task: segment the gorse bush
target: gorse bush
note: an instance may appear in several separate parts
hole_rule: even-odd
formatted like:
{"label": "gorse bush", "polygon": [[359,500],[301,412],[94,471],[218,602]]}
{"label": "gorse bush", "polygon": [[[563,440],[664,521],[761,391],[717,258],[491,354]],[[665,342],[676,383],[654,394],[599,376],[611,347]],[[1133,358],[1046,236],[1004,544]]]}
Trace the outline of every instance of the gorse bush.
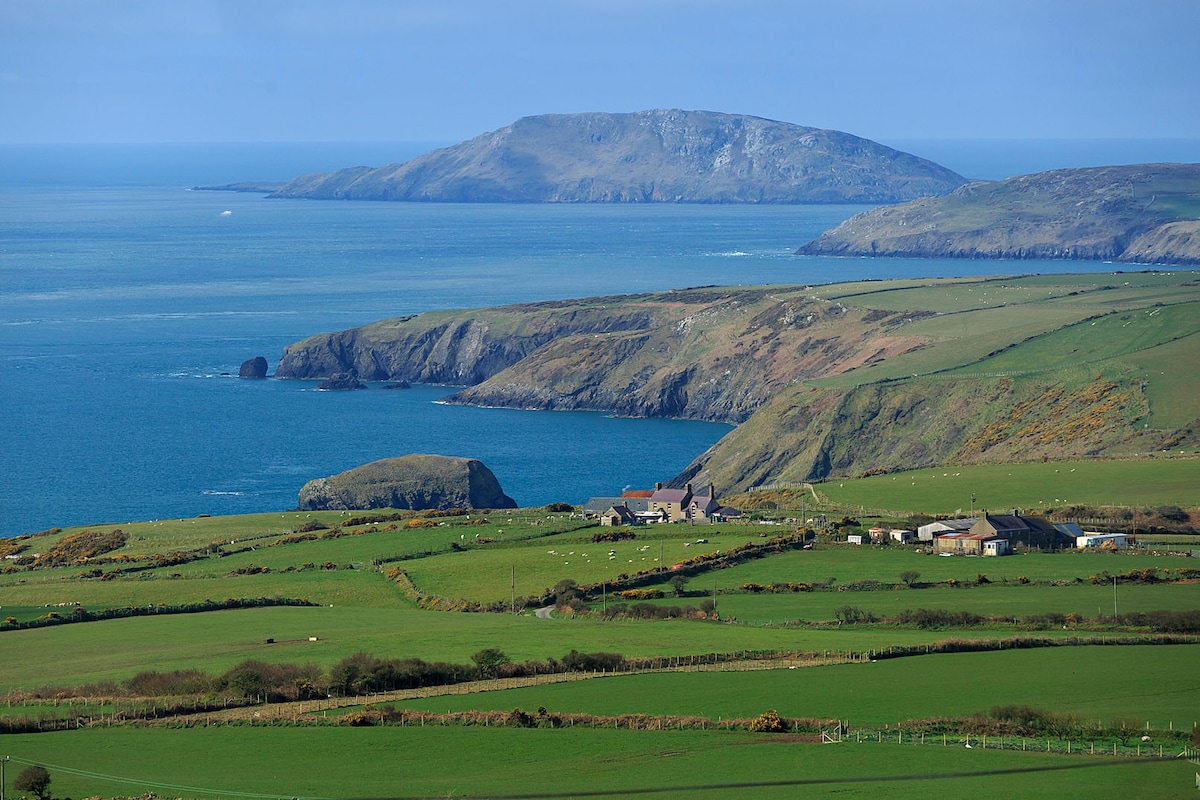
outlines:
{"label": "gorse bush", "polygon": [[785,732],[789,729],[785,720],[780,717],[777,711],[772,710],[762,714],[756,718],[750,723],[749,730],[753,732],[779,733]]}
{"label": "gorse bush", "polygon": [[38,568],[62,566],[79,563],[120,548],[126,544],[128,537],[120,528],[107,533],[83,531],[67,536],[41,554],[33,564]]}

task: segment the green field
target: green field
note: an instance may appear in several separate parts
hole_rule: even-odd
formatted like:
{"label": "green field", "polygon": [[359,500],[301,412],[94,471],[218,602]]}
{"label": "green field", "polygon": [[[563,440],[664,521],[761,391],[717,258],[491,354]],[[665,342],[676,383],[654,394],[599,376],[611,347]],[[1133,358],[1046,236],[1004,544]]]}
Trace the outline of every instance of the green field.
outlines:
{"label": "green field", "polygon": [[1088,800],[1099,797],[1177,798],[1193,790],[1193,766],[1185,761],[1150,761],[934,746],[843,743],[839,745],[798,744],[789,737],[713,731],[641,731],[596,729],[420,728],[225,727],[180,729],[113,729],[5,737],[6,751],[14,760],[9,769],[31,762],[49,765],[55,796],[137,795],[150,790],[167,797],[367,798],[627,796],[649,792],[656,797],[841,797],[885,794],[894,798],[925,798],[932,792],[1019,799],[1034,797]]}
{"label": "green field", "polygon": [[[84,609],[172,606],[206,599],[280,597],[307,599],[312,605],[154,615],[0,631],[0,720],[88,718],[153,705],[155,698],[91,696],[87,684],[128,679],[140,672],[197,669],[214,677],[249,661],[313,666],[321,676],[355,653],[466,664],[483,648],[497,648],[514,661],[560,659],[573,650],[638,657],[772,651],[866,654],[900,646],[1034,636],[1072,642],[1078,635],[1102,635],[1115,642],[1147,631],[1111,628],[1112,586],[1087,582],[1091,575],[1153,569],[1169,577],[1194,564],[1189,558],[1141,553],[1034,553],[998,559],[940,558],[904,548],[820,544],[813,550],[787,549],[690,578],[680,599],[665,582],[672,564],[793,533],[795,525],[662,526],[639,530],[636,540],[596,544],[577,518],[528,510],[492,515],[484,525],[450,517],[433,526],[291,541],[297,526],[318,518],[335,528],[342,515],[265,515],[125,524],[128,542],[94,562],[0,572],[0,615],[22,621]],[[1143,797],[1175,797],[1191,774],[1178,763],[858,741],[823,746],[796,738],[725,730],[526,729],[453,725],[353,728],[338,723],[337,709],[303,723],[121,726],[3,737],[10,770],[32,760],[49,765],[55,797],[133,795],[152,790],[162,796],[380,797],[623,794],[648,790],[666,797],[835,796],[874,794],[916,798],[933,791],[986,792],[1002,797],[1091,797],[1122,787]],[[984,712],[994,705],[1025,704],[1106,724],[1119,717],[1150,724],[1154,742],[1183,746],[1172,734],[1200,718],[1200,685],[1192,678],[1200,644],[1161,646],[1113,644],[919,656],[797,669],[648,673],[403,701],[398,706],[435,712],[546,707],[555,713],[632,714],[750,719],[772,708],[787,716],[838,717],[860,730],[917,719]],[[604,620],[596,616],[421,611],[387,572],[400,566],[423,593],[484,602],[543,592],[565,578],[588,584],[662,566],[663,604],[701,604],[715,587],[722,620]],[[1003,619],[965,630],[878,625],[767,625],[788,620],[830,621],[847,604],[883,615],[907,608],[966,610]],[[1122,611],[1200,610],[1200,583],[1120,584],[1116,595]],[[1025,632],[1009,618],[1075,611],[1081,626]],[[818,583],[832,578],[831,589],[796,593],[744,593],[742,583]],[[77,529],[20,540],[28,553],[48,551]],[[198,558],[154,567],[156,554],[190,550]],[[920,571],[916,589],[901,586],[900,572]],[[971,587],[981,572],[995,583]],[[604,603],[622,602],[607,588]]]}
{"label": "green field", "polygon": [[555,713],[689,715],[712,719],[752,717],[770,708],[788,717],[847,720],[856,727],[897,725],[906,721],[985,712],[993,706],[1020,705],[1081,714],[1086,718],[1106,723],[1114,717],[1132,717],[1156,727],[1191,728],[1200,709],[1195,700],[1200,681],[1193,668],[1200,660],[1200,645],[1169,646],[1065,647],[982,653],[941,654],[863,663],[751,672],[694,672],[616,676],[603,679],[407,701],[402,706],[436,712],[546,708]]}
{"label": "green field", "polygon": [[860,479],[834,479],[818,485],[818,491],[836,504],[856,509],[888,509],[906,513],[955,514],[971,515],[973,494],[975,512],[1011,513],[1011,509],[1060,508],[1075,504],[1109,506],[1143,507],[1174,503],[1187,507],[1200,506],[1200,458],[1161,457],[1147,460],[1086,460],[1013,464],[965,465],[909,471]]}

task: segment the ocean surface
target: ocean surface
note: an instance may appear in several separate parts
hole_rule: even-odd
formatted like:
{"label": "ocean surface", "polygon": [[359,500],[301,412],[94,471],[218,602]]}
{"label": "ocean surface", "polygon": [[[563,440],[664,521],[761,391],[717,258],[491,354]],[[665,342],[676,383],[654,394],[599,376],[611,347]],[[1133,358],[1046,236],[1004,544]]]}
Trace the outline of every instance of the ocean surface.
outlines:
{"label": "ocean surface", "polygon": [[[240,362],[261,354],[274,366],[284,346],[306,336],[420,311],[720,284],[801,283],[994,273],[1112,271],[1115,267],[1097,262],[970,262],[943,260],[799,258],[795,248],[865,207],[578,206],[413,204],[266,200],[261,195],[194,191],[193,185],[285,178],[302,172],[407,159],[426,146],[382,145],[0,147],[0,536],[80,524],[282,510],[294,507],[302,484],[380,458],[420,452],[480,458],[520,505],[572,502],[669,479],[729,430],[729,426],[688,421],[618,419],[601,413],[516,411],[440,405],[452,387],[420,386],[404,391],[317,392],[313,382],[237,379]],[[998,176],[1027,172],[1022,162],[987,149],[972,156]],[[1156,160],[1132,149],[1125,161]]]}

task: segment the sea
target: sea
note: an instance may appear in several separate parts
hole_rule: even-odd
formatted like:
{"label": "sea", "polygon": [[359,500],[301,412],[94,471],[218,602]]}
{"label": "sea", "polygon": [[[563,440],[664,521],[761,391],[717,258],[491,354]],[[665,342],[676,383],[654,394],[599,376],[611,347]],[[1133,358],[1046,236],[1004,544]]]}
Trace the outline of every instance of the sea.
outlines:
{"label": "sea", "polygon": [[[453,204],[271,200],[259,194],[201,191],[193,187],[247,180],[283,180],[305,172],[406,160],[434,143],[402,143],[0,146],[0,536],[78,525],[113,526],[132,521],[288,510],[305,482],[385,457],[429,453],[479,458],[495,473],[505,491],[524,507],[612,494],[669,480],[730,430],[730,426],[696,421],[628,419],[597,412],[555,412],[451,406],[438,402],[456,387],[422,386],[393,391],[322,392],[310,381],[238,379],[239,364],[261,354],[274,366],[286,345],[310,335],[423,311],[714,285],[805,283],[1002,273],[1115,271],[1123,268],[1098,262],[974,262],[928,259],[853,259],[797,257],[794,249],[866,206],[561,205]],[[928,142],[905,147],[974,177],[999,178],[1059,166],[1148,161],[1200,161],[1196,142],[1002,143]]]}

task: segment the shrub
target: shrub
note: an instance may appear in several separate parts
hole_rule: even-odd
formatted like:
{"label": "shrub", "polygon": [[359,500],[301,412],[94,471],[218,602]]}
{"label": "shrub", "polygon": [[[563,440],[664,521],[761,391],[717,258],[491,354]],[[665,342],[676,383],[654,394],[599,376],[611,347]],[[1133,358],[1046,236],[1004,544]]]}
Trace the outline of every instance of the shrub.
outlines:
{"label": "shrub", "polygon": [[899,578],[908,586],[912,586],[920,579],[920,572],[915,570],[906,570],[901,572]]}
{"label": "shrub", "polygon": [[560,501],[548,504],[544,509],[549,513],[560,513],[573,512],[574,508],[572,504]]}
{"label": "shrub", "polygon": [[660,599],[666,596],[661,589],[632,589],[621,591],[619,594],[622,598],[630,600],[643,600]]}
{"label": "shrub", "polygon": [[536,723],[534,717],[518,708],[514,708],[508,714],[506,718],[506,724],[517,727],[533,727]]}
{"label": "shrub", "polygon": [[43,567],[63,566],[73,563],[85,561],[90,558],[118,549],[126,543],[128,536],[118,528],[108,533],[89,531],[82,531],[65,537],[38,557],[34,566]]}
{"label": "shrub", "polygon": [[567,671],[615,671],[625,664],[625,658],[621,654],[600,652],[588,653],[581,653],[576,650],[572,650],[560,660],[562,665]]}
{"label": "shrub", "polygon": [[834,616],[838,621],[851,624],[865,622],[875,622],[876,618],[873,612],[848,605],[844,605],[834,611]]}
{"label": "shrub", "polygon": [[635,532],[624,527],[618,527],[611,530],[593,533],[591,539],[594,543],[613,542],[633,540],[637,538]]}
{"label": "shrub", "polygon": [[753,732],[779,733],[788,731],[788,726],[785,720],[781,718],[775,710],[771,710],[762,714],[756,718],[750,723],[749,730]]}

